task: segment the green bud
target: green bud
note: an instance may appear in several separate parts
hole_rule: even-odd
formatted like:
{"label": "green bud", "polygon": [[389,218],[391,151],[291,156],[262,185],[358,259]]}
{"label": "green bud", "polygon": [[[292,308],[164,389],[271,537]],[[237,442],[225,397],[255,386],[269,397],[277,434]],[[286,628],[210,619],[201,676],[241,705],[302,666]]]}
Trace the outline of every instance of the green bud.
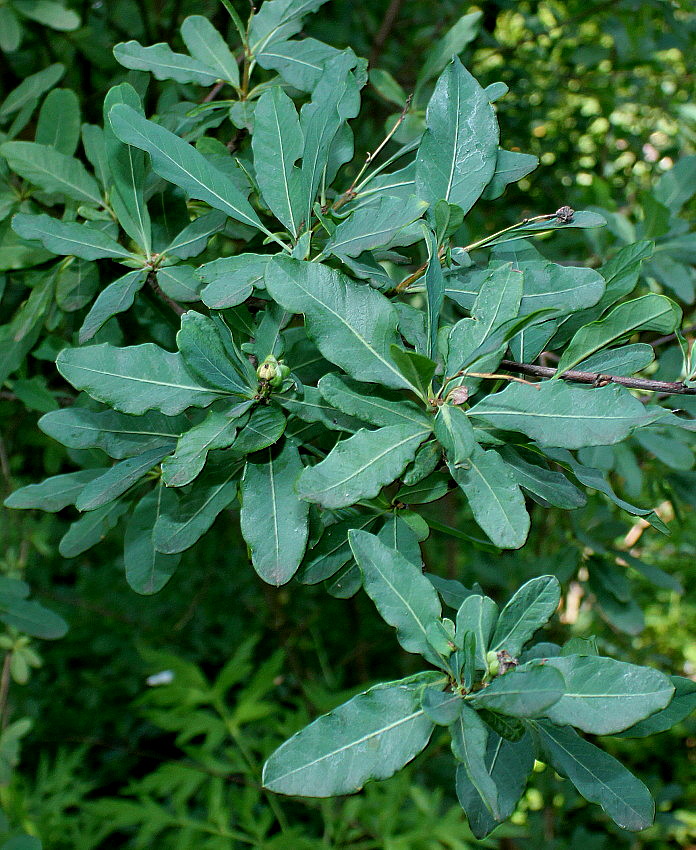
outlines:
{"label": "green bud", "polygon": [[486,660],[488,667],[488,671],[491,676],[496,676],[499,671],[499,660],[496,651],[489,651],[486,656]]}

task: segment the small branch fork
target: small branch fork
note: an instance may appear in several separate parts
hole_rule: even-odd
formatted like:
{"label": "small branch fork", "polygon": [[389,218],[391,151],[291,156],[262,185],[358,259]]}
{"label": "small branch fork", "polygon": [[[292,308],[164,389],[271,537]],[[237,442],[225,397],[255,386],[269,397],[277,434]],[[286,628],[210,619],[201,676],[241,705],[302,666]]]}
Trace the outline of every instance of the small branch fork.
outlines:
{"label": "small branch fork", "polygon": [[[682,382],[670,382],[631,377],[619,376],[573,370],[567,370],[560,377],[564,380],[577,383],[588,384],[599,387],[614,383],[632,389],[670,394],[696,395],[696,387],[688,387]],[[532,364],[521,363],[509,360],[503,360],[500,365],[509,371],[536,377],[549,378],[555,376],[558,370],[553,368]]]}

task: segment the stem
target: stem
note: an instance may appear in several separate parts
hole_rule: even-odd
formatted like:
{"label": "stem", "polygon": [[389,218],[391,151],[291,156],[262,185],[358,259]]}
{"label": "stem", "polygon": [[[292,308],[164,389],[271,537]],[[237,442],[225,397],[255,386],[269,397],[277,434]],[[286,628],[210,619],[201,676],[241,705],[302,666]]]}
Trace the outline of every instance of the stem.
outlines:
{"label": "stem", "polygon": [[12,657],[12,650],[6,652],[3,663],[2,672],[0,675],[0,727],[4,730],[8,724],[7,707],[7,703],[9,691],[11,663]]}
{"label": "stem", "polygon": [[371,67],[375,65],[379,59],[383,47],[398,17],[403,1],[404,0],[392,0],[386,11],[379,29],[374,39],[370,53],[369,60],[369,66]]}
{"label": "stem", "polygon": [[186,312],[185,308],[181,307],[178,303],[165,294],[160,287],[157,281],[157,276],[156,271],[152,270],[148,273],[147,279],[147,283],[157,297],[171,308],[178,316],[182,316]]}
{"label": "stem", "polygon": [[[502,235],[527,226],[538,221],[551,220],[558,217],[555,212],[554,214],[544,214],[525,219],[501,230],[487,236],[462,248],[463,251],[468,252],[477,248],[485,246]],[[399,283],[393,290],[396,294],[402,292],[423,275],[427,268],[428,264],[427,262],[420,265],[416,271]]]}
{"label": "stem", "polygon": [[356,194],[355,187],[369,166],[376,158],[393,136],[399,127],[404,121],[411,103],[412,95],[409,95],[400,115],[394,125],[373,153],[368,153],[365,162],[358,174],[353,181],[350,187],[339,198],[333,205],[333,209],[337,210],[348,201],[352,199]]}
{"label": "stem", "polygon": [[[593,385],[600,387],[612,383],[647,392],[656,392],[672,394],[696,395],[696,387],[688,387],[682,382],[670,382],[611,375],[573,370],[569,370],[560,375],[561,379],[573,382]],[[520,363],[508,360],[503,360],[500,365],[507,370],[532,376],[550,378],[556,375],[558,369],[531,364]]]}
{"label": "stem", "polygon": [[204,103],[209,103],[215,99],[219,93],[226,83],[225,81],[220,80],[214,85],[206,95],[201,102]]}

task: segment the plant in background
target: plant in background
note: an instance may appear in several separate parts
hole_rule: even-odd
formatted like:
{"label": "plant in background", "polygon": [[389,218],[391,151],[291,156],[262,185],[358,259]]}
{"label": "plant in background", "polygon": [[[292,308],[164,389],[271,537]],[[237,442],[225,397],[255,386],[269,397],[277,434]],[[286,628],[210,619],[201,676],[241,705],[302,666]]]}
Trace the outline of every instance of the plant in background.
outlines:
{"label": "plant in background", "polygon": [[[554,767],[625,829],[642,829],[652,821],[653,804],[646,787],[615,760],[573,731],[607,734],[666,729],[688,713],[696,698],[690,681],[598,655],[592,642],[530,643],[559,605],[559,582],[548,575],[524,585],[500,613],[491,598],[422,573],[420,544],[434,528],[488,553],[523,547],[531,525],[527,496],[543,508],[577,509],[586,504],[585,486],[664,533],[670,531],[651,506],[635,506],[616,494],[604,470],[589,463],[588,450],[623,445],[632,434],[690,439],[694,421],[657,402],[654,391],[696,395],[688,347],[680,335],[681,308],[657,291],[628,300],[654,244],[647,237],[621,248],[598,270],[550,262],[534,247],[534,236],[605,224],[601,215],[562,204],[460,246],[466,216],[481,198],[493,199],[535,167],[535,157],[501,148],[494,102],[505,94],[505,84],[481,87],[456,56],[475,32],[476,16],[429,55],[417,96],[435,82],[421,127],[377,165],[382,150],[410,121],[405,110],[351,182],[341,169],[354,159],[352,126],[367,77],[365,60],[310,38],[296,38],[304,16],[323,1],[269,0],[245,24],[226,1],[241,43],[236,57],[206,17],[189,16],[180,29],[188,54],[131,41],[115,46],[114,55],[127,68],[187,86],[211,86],[203,102],[162,95],[154,122],[144,116],[145,79],[139,73],[107,92],[103,126],[81,123],[79,102],[68,90],[54,89],[42,101],[33,142],[15,139],[64,70],[58,65],[30,77],[0,105],[0,118],[15,116],[0,148],[4,171],[3,210],[14,232],[5,248],[16,265],[43,266],[17,276],[32,292],[2,332],[2,380],[44,413],[39,427],[70,450],[79,469],[15,491],[5,505],[56,511],[73,506],[81,513],[59,543],[62,556],[77,557],[122,523],[126,580],[139,593],[155,594],[222,513],[239,505],[239,525],[256,573],[271,585],[328,582],[329,593],[346,598],[364,588],[407,651],[421,654],[438,669],[372,687],[279,747],[266,764],[264,780],[269,790],[304,796],[328,796],[358,790],[368,779],[389,777],[425,747],[435,724],[449,727],[457,770],[457,792],[475,833],[483,836],[513,812],[536,756]],[[52,332],[38,350],[79,394],[61,409],[42,376],[14,378],[46,323]],[[670,334],[683,343],[679,379],[661,383],[643,375],[656,356],[638,333]],[[467,521],[455,530],[423,508],[459,492]],[[234,128],[226,144],[213,134],[228,118]],[[458,613],[443,620],[436,588]],[[90,170],[74,155],[81,140]],[[541,353],[556,366],[535,364]]]}

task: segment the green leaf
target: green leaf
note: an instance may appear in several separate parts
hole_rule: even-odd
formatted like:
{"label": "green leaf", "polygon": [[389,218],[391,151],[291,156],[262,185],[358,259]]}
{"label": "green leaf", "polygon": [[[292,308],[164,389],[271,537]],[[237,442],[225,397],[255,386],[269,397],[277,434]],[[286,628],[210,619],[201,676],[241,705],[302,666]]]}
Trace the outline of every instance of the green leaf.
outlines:
{"label": "green leaf", "polygon": [[380,197],[377,203],[357,210],[339,224],[323,249],[324,254],[331,253],[343,260],[352,257],[357,257],[364,252],[380,247],[392,247],[411,244],[421,238],[421,234],[406,228],[421,217],[427,205],[412,195],[405,203],[402,199],[385,195]]}
{"label": "green leaf", "polygon": [[494,651],[506,650],[512,657],[517,658],[525,645],[533,636],[536,631],[547,623],[557,609],[560,599],[561,588],[556,576],[547,575],[531,579],[519,588],[500,613],[490,646]]}
{"label": "green leaf", "polygon": [[564,691],[564,680],[561,674],[549,667],[539,667],[526,670],[512,671],[496,678],[488,685],[468,698],[470,703],[476,708],[484,708],[505,715],[524,718],[532,718],[547,713],[547,709],[560,699]]}
{"label": "green leaf", "polygon": [[456,620],[456,644],[461,644],[464,635],[468,632],[474,633],[476,646],[475,652],[477,669],[486,670],[488,665],[486,657],[491,637],[498,615],[498,607],[494,601],[488,597],[472,593],[463,600],[458,610]]}
{"label": "green leaf", "polygon": [[168,415],[175,415],[190,407],[206,407],[225,393],[201,385],[189,374],[179,353],[170,353],[151,342],[142,345],[119,348],[104,344],[61,351],[55,363],[62,376],[77,389],[85,391],[93,398],[109,405],[120,412],[140,415],[149,410],[157,410]]}
{"label": "green leaf", "polygon": [[428,717],[437,725],[449,726],[458,719],[465,705],[464,701],[459,693],[447,690],[444,691],[435,686],[424,689],[421,705]]}
{"label": "green leaf", "polygon": [[156,466],[169,451],[169,447],[159,447],[120,461],[87,484],[80,494],[75,504],[79,511],[90,511],[109,503],[123,494]]}
{"label": "green leaf", "polygon": [[[494,247],[492,253],[495,262],[504,265],[511,261],[514,269],[522,272],[524,276],[524,288],[520,309],[520,315],[527,315],[541,309],[551,309],[562,315],[592,307],[602,300],[606,290],[605,278],[596,269],[562,265],[550,262],[541,254],[530,241],[520,240]],[[461,276],[464,281],[473,278],[475,273]]]}
{"label": "green leaf", "polygon": [[497,785],[487,769],[485,757],[489,733],[487,727],[472,708],[465,704],[458,718],[450,728],[452,739],[452,750],[455,757],[463,766],[469,780],[473,785],[488,811],[496,820],[500,819],[499,794]]}
{"label": "green leaf", "polygon": [[456,789],[459,802],[466,813],[470,828],[477,838],[484,838],[501,822],[512,814],[523,792],[534,765],[534,753],[529,734],[514,742],[503,740],[498,734],[489,734],[484,760],[486,770],[494,781],[498,791],[498,799],[499,821],[493,818],[483,799],[469,778],[463,765],[457,766],[456,779]]}
{"label": "green leaf", "polygon": [[80,25],[80,17],[74,10],[66,8],[63,4],[52,0],[14,0],[13,4],[16,10],[26,17],[59,31],[75,31]]}
{"label": "green leaf", "polygon": [[109,285],[99,293],[83,322],[78,335],[80,345],[92,339],[105,323],[114,316],[129,309],[135,301],[135,297],[145,284],[147,277],[143,271],[137,270],[129,272]]}
{"label": "green leaf", "polygon": [[[498,339],[496,332],[515,320],[519,312],[523,289],[524,275],[510,264],[503,264],[484,280],[471,311],[471,318],[460,319],[450,331],[448,338],[447,371],[448,375],[456,375],[475,359],[479,360],[476,371],[487,372],[496,368],[506,348],[505,334]],[[461,377],[447,385],[451,388],[464,383],[472,389],[478,385],[481,379]],[[490,356],[481,360],[477,353],[483,345],[490,341]]]}
{"label": "green leaf", "polygon": [[652,256],[655,247],[653,241],[643,240],[623,247],[598,270],[606,282],[605,293],[599,302],[599,306],[606,307],[633,291],[640,275],[641,267],[644,260]]}
{"label": "green leaf", "polygon": [[417,447],[428,436],[428,431],[421,425],[402,424],[389,426],[373,431],[362,430],[353,436],[337,444],[324,460],[312,467],[306,467],[299,480],[298,491],[302,498],[318,503],[327,508],[345,507],[364,499],[374,498],[383,487],[397,478],[415,454]]}
{"label": "green leaf", "polygon": [[177,335],[177,344],[187,369],[199,380],[208,386],[215,387],[227,393],[250,397],[254,391],[245,383],[234,366],[227,352],[218,327],[209,317],[195,311],[188,311],[181,316],[181,328]]}
{"label": "green leaf", "polygon": [[431,359],[437,359],[437,339],[440,315],[444,303],[445,281],[439,257],[437,240],[431,232],[427,230],[426,237],[429,254],[428,265],[424,276],[427,305],[426,322],[427,346],[424,353]]}
{"label": "green leaf", "polygon": [[543,446],[554,446],[573,449],[596,445],[607,445],[623,441],[634,429],[653,421],[650,412],[625,388],[615,385],[598,388],[583,388],[556,381],[547,381],[532,385],[511,383],[502,392],[489,395],[469,410],[470,416],[479,416],[495,427],[505,430],[522,432]]}
{"label": "green leaf", "polygon": [[648,295],[620,304],[604,318],[580,328],[569,343],[558,364],[556,378],[571,369],[597,351],[637,332],[650,330],[665,334],[673,332],[680,325],[682,313],[678,305],[666,297],[655,293],[649,293]]}
{"label": "green leaf", "polygon": [[438,441],[445,450],[448,460],[454,467],[467,466],[468,460],[476,449],[477,445],[473,428],[464,410],[454,405],[444,404],[437,409],[437,414],[434,420],[434,430]]}
{"label": "green leaf", "polygon": [[389,355],[389,346],[398,341],[396,312],[386,297],[368,286],[358,284],[328,266],[275,256],[267,265],[265,283],[270,295],[287,310],[305,315],[307,333],[327,359],[340,366],[350,375],[360,380],[398,388],[409,388],[410,384],[400,373]]}
{"label": "green leaf", "polygon": [[251,142],[257,181],[264,199],[273,213],[289,230],[292,236],[296,239],[300,231],[306,206],[307,187],[304,176],[295,163],[303,155],[304,139],[296,109],[292,101],[279,86],[274,86],[259,98],[254,115],[254,131]]}
{"label": "green leaf", "polygon": [[287,442],[278,454],[269,449],[261,459],[247,462],[241,485],[241,528],[243,536],[251,551],[252,564],[260,577],[268,583],[279,586],[288,582],[296,572],[304,555],[308,536],[308,518],[309,504],[300,500],[295,493],[295,485],[303,468],[298,451],[291,443]]}
{"label": "green leaf", "polygon": [[652,824],[655,810],[654,802],[647,788],[614,758],[583,739],[572,728],[555,726],[550,723],[541,721],[533,723],[549,763],[556,771],[569,778],[572,783],[586,799],[597,804],[622,828],[633,831],[645,829]]}
{"label": "green leaf", "polygon": [[280,438],[285,430],[287,421],[281,410],[273,406],[260,406],[254,410],[249,420],[241,430],[233,445],[234,456],[243,456],[266,448],[276,443]]}
{"label": "green leaf", "polygon": [[580,363],[578,367],[580,371],[596,372],[606,374],[630,376],[642,370],[655,360],[655,349],[647,343],[636,343],[619,346],[619,348],[600,351]]}
{"label": "green leaf", "polygon": [[312,38],[305,38],[301,40],[291,40],[280,42],[275,42],[256,56],[257,63],[264,69],[277,71],[285,83],[301,91],[312,92],[322,78],[326,64],[341,53],[336,48]]}
{"label": "green leaf", "polygon": [[63,637],[68,630],[68,625],[62,617],[41,605],[38,601],[15,598],[0,598],[0,620],[6,625],[30,636],[46,639],[57,639]]}
{"label": "green leaf", "polygon": [[159,516],[172,508],[176,501],[175,495],[160,483],[157,487],[139,501],[126,525],[124,539],[124,559],[126,580],[132,589],[138,593],[148,595],[159,592],[169,580],[175,571],[180,561],[180,554],[168,555],[156,551],[154,544],[154,530]]}
{"label": "green leaf", "polygon": [[24,509],[36,508],[49,512],[58,512],[69,505],[73,505],[86,485],[102,472],[98,469],[87,469],[74,472],[50,477],[39,484],[30,484],[16,490],[5,499],[4,504],[7,508]]}
{"label": "green leaf", "polygon": [[569,510],[584,506],[588,502],[585,494],[569,481],[564,474],[558,471],[549,469],[544,465],[526,462],[519,454],[508,447],[503,447],[500,452],[516,483],[526,491],[554,506]]}
{"label": "green leaf", "polygon": [[397,640],[407,652],[418,653],[435,665],[442,666],[442,659],[432,648],[427,638],[427,627],[441,616],[441,606],[436,591],[418,567],[409,561],[398,551],[383,544],[377,536],[366,531],[350,530],[348,537],[353,554],[363,574],[363,584],[366,592],[373,601],[384,620],[396,629]]}
{"label": "green leaf", "polygon": [[318,422],[331,430],[344,431],[350,433],[354,433],[365,425],[363,421],[342,413],[327,402],[316,387],[302,386],[302,397],[288,398],[278,398],[279,402],[285,410],[302,420],[311,423]]}
{"label": "green leaf", "polygon": [[377,394],[374,387],[334,373],[329,373],[320,379],[318,387],[324,399],[336,408],[344,413],[379,427],[398,424],[409,424],[431,427],[432,419],[412,402],[404,400],[401,394],[384,390]]}
{"label": "green leaf", "polygon": [[374,515],[358,515],[347,520],[333,524],[326,529],[318,542],[308,551],[298,576],[299,581],[306,584],[315,584],[332,577],[352,560],[352,553],[347,534],[353,529],[360,529],[368,528],[375,523],[378,518]]}
{"label": "green leaf", "polygon": [[435,472],[415,484],[401,487],[397,493],[395,499],[408,505],[423,504],[437,500],[443,497],[449,491],[449,476],[438,472]]}
{"label": "green leaf", "polygon": [[60,153],[69,156],[74,154],[80,139],[80,107],[77,95],[70,89],[54,89],[46,97],[41,107],[38,118],[35,136],[35,141],[39,144],[52,147]]}
{"label": "green leaf", "polygon": [[677,213],[681,208],[694,194],[694,181],[696,177],[696,155],[682,157],[666,172],[660,177],[653,190],[653,195],[658,202],[668,207],[673,213]]}
{"label": "green leaf", "polygon": [[495,170],[490,182],[486,187],[482,197],[488,200],[496,199],[502,195],[507,185],[520,180],[536,169],[540,160],[534,155],[513,151],[498,149]]}
{"label": "green leaf", "polygon": [[428,81],[437,75],[443,70],[453,57],[459,55],[469,43],[473,41],[479,33],[482,14],[479,10],[462,16],[448,31],[431,46],[427,53],[416,83],[416,93]]}
{"label": "green leaf", "polygon": [[209,451],[226,448],[233,444],[237,433],[238,422],[230,418],[227,412],[210,411],[202,422],[188,430],[179,437],[174,454],[170,457],[165,458],[162,464],[162,478],[167,487],[179,487],[188,484],[195,479],[204,467]]}
{"label": "green leaf", "polygon": [[432,360],[416,352],[403,349],[398,345],[392,344],[389,349],[391,357],[401,375],[421,397],[423,401],[427,399],[430,391],[430,385],[438,365]]}
{"label": "green leaf", "polygon": [[180,83],[196,83],[204,86],[213,85],[218,79],[217,69],[185,54],[174,53],[166,43],[159,43],[145,48],[135,40],[126,42],[115,45],[113,52],[116,59],[121,65],[132,70],[149,72],[159,80],[174,80]]}
{"label": "green leaf", "polygon": [[93,260],[103,258],[132,258],[132,254],[96,227],[90,225],[71,222],[64,222],[47,215],[34,215],[18,214],[13,217],[12,224],[13,228],[22,238],[40,241],[47,250],[59,255],[72,255],[87,260]]}
{"label": "green leaf", "polygon": [[126,104],[116,104],[109,114],[111,125],[118,138],[125,143],[145,151],[150,154],[154,171],[166,180],[180,187],[192,198],[204,201],[214,208],[220,210],[236,220],[268,233],[255,212],[232,178],[212,165],[205,157],[189,144],[163,127],[144,118]]}
{"label": "green leaf", "polygon": [[449,466],[453,478],[466,495],[475,519],[494,544],[503,548],[520,548],[525,542],[530,526],[530,519],[526,510],[524,498],[509,469],[496,451],[476,448],[468,460],[469,468]]}
{"label": "green leaf", "polygon": [[69,558],[78,556],[103,540],[111,529],[115,527],[123,514],[127,512],[129,505],[124,501],[115,501],[94,510],[85,514],[72,524],[61,540],[58,547],[60,555],[65,558]]}
{"label": "green leaf", "polygon": [[154,533],[154,544],[157,551],[167,554],[182,552],[194,545],[210,528],[217,517],[236,498],[241,465],[227,465],[223,468],[207,470],[198,478],[195,487],[178,499],[178,506],[160,514],[156,522]]}
{"label": "green leaf", "polygon": [[[302,160],[302,170],[308,192],[308,205],[304,216],[306,221],[310,220],[313,203],[318,189],[328,167],[330,154],[335,141],[345,127],[346,120],[357,116],[360,108],[360,94],[359,87],[351,70],[357,64],[353,51],[343,51],[326,64],[324,71],[313,93],[312,100],[302,108],[300,120],[305,142]],[[347,156],[352,158],[352,150]]]}
{"label": "green leaf", "polygon": [[[189,425],[185,417],[173,418],[152,412],[139,417],[126,415],[109,410],[97,411],[73,406],[48,413],[39,420],[39,428],[46,434],[69,448],[76,449],[99,448],[112,458],[121,459],[142,453],[161,446],[173,448],[180,434]],[[93,478],[100,470],[89,470]]]}
{"label": "green leaf", "polygon": [[37,102],[40,97],[54,86],[65,75],[66,67],[60,63],[54,63],[36,73],[24,78],[20,84],[8,94],[0,107],[0,121],[4,120],[14,113],[18,112],[32,102]]}
{"label": "green leaf", "polygon": [[60,194],[83,203],[96,206],[102,206],[101,194],[97,182],[87,171],[80,161],[57,150],[51,146],[29,142],[13,141],[0,145],[0,154],[5,157],[11,169],[24,178],[47,192]]}
{"label": "green leaf", "polygon": [[385,70],[380,68],[372,68],[369,72],[369,82],[384,99],[393,104],[401,108],[405,105],[407,97],[406,93],[402,87],[392,75],[392,74]]}
{"label": "green leaf", "polygon": [[145,153],[131,146],[124,144],[117,138],[111,127],[109,116],[111,108],[118,103],[126,104],[141,115],[142,109],[140,98],[134,88],[126,82],[110,89],[107,93],[103,106],[104,126],[103,140],[108,163],[110,192],[109,196],[110,202],[122,227],[140,247],[148,257],[151,252],[151,223],[144,196],[145,174]]}
{"label": "green leaf", "polygon": [[252,54],[256,55],[267,49],[270,44],[287,39],[301,30],[303,17],[317,10],[327,0],[268,0],[252,18],[249,30],[249,43]]}
{"label": "green leaf", "polygon": [[685,677],[673,675],[669,677],[675,689],[673,698],[665,708],[636,723],[616,736],[623,738],[636,738],[645,737],[663,732],[689,717],[696,708],[696,682]]}
{"label": "green leaf", "polygon": [[264,766],[262,779],[264,787],[277,793],[310,797],[327,797],[356,792],[369,780],[388,778],[410,761],[427,745],[434,725],[420,706],[420,693],[424,686],[435,680],[440,675],[429,671],[404,680],[380,684],[356,696],[333,711],[320,717],[283,744],[269,757]]}
{"label": "green leaf", "polygon": [[191,15],[184,19],[181,28],[181,34],[189,52],[194,59],[216,72],[219,79],[229,81],[235,88],[239,88],[239,69],[236,61],[219,31],[213,26],[207,18],[200,15]]}
{"label": "green leaf", "polygon": [[[197,256],[204,251],[211,236],[222,230],[226,222],[226,216],[216,209],[209,212],[204,213],[184,227],[164,250],[162,253],[168,256],[172,256],[182,260]],[[197,276],[200,274],[201,266],[196,272]]]}
{"label": "green leaf", "polygon": [[236,256],[220,258],[199,267],[196,274],[206,285],[201,292],[201,299],[209,308],[222,309],[243,303],[252,293],[254,286],[262,286],[267,264],[270,259],[270,255],[241,254]]}
{"label": "green leaf", "polygon": [[602,657],[576,655],[547,659],[544,663],[561,671],[566,683],[565,692],[559,701],[546,712],[547,717],[556,724],[574,726],[584,731],[596,734],[611,734],[622,731],[668,705],[674,693],[674,686],[665,675],[656,670]]}
{"label": "green leaf", "polygon": [[416,182],[419,197],[431,203],[443,199],[462,208],[464,214],[470,210],[492,178],[496,167],[499,131],[495,113],[483,89],[455,56],[439,78],[426,113],[426,130],[417,153]]}

